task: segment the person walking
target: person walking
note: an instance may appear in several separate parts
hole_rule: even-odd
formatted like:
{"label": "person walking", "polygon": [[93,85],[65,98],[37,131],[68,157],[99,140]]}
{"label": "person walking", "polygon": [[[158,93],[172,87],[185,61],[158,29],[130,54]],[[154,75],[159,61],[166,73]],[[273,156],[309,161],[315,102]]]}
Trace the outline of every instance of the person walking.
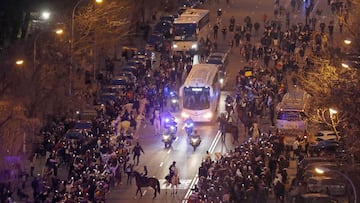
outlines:
{"label": "person walking", "polygon": [[133,160],[135,164],[135,158],[136,160],[136,165],[139,165],[139,159],[142,151],[142,153],[144,153],[143,149],[139,143],[138,141],[133,149]]}

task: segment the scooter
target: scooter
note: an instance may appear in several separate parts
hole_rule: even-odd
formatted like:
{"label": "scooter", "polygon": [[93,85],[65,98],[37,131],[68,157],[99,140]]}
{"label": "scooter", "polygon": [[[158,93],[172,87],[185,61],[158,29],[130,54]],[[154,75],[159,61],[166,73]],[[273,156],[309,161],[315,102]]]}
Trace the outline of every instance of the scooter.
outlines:
{"label": "scooter", "polygon": [[194,135],[194,134],[190,136],[190,145],[193,146],[193,150],[194,152],[199,145],[200,145],[201,141],[201,139],[199,135]]}

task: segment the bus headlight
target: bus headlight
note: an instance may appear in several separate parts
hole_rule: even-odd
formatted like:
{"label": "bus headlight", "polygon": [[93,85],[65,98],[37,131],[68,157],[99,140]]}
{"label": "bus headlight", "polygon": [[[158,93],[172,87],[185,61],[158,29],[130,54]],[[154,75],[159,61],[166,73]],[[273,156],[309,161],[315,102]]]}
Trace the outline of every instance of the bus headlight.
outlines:
{"label": "bus headlight", "polygon": [[188,118],[189,116],[186,112],[182,112],[181,115],[183,118]]}
{"label": "bus headlight", "polygon": [[209,119],[211,119],[213,115],[211,114],[213,113],[209,112],[205,114],[204,117],[204,118]]}
{"label": "bus headlight", "polygon": [[220,84],[223,84],[224,83],[224,79],[222,78],[219,80]]}
{"label": "bus headlight", "polygon": [[178,48],[178,45],[177,44],[173,44],[173,48],[176,48],[174,49]]}
{"label": "bus headlight", "polygon": [[195,49],[196,51],[197,47],[197,44],[193,44],[191,47],[191,49]]}

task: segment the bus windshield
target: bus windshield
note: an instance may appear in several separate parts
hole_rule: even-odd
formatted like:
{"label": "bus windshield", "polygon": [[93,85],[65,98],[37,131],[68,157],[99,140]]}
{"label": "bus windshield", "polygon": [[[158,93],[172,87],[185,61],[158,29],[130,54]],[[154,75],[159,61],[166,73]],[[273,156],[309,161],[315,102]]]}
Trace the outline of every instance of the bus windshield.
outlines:
{"label": "bus windshield", "polygon": [[301,121],[302,119],[302,117],[301,112],[297,111],[280,111],[278,114],[277,118],[278,120],[295,121]]}
{"label": "bus windshield", "polygon": [[174,36],[174,40],[177,41],[193,41],[197,40],[197,36],[196,32],[197,26],[196,24],[192,24],[186,23],[188,24],[175,24],[174,27],[173,32]]}
{"label": "bus windshield", "polygon": [[207,88],[203,87],[184,87],[184,94],[183,107],[190,110],[200,110],[209,109],[210,107],[210,89],[208,86]]}

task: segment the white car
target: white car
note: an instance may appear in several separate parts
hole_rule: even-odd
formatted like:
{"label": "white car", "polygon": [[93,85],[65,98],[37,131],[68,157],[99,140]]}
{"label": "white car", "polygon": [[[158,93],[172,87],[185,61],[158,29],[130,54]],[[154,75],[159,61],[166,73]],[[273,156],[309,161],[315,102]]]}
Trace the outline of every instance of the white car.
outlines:
{"label": "white car", "polygon": [[335,141],[337,140],[337,136],[335,132],[333,131],[328,130],[324,130],[322,131],[318,131],[314,136],[314,140],[315,142],[319,142],[325,140],[335,140]]}

